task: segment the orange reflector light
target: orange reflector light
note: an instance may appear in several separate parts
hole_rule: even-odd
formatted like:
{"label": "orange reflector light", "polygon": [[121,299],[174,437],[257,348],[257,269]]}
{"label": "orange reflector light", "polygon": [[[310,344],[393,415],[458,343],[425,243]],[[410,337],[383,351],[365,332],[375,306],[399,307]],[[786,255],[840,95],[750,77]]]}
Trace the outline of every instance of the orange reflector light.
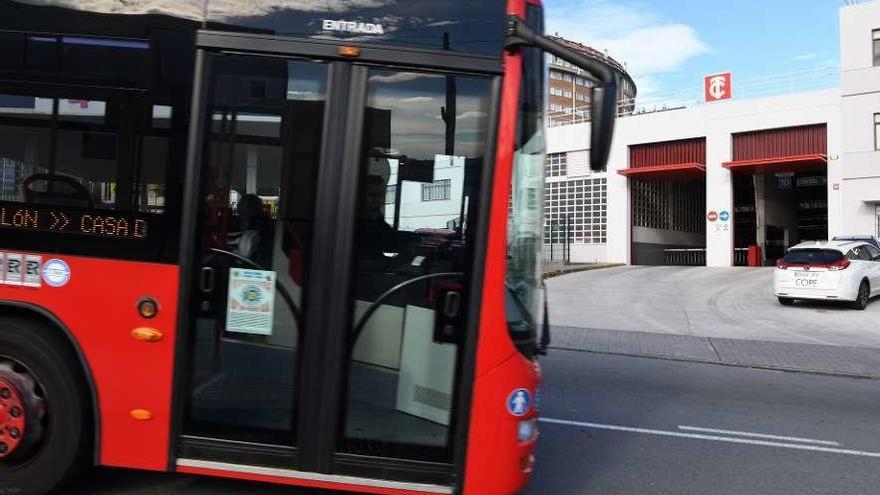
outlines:
{"label": "orange reflector light", "polygon": [[154,417],[150,411],[142,409],[136,409],[131,411],[130,410],[130,414],[133,419],[140,421],[147,421],[152,419]]}
{"label": "orange reflector light", "polygon": [[140,316],[147,319],[155,317],[158,313],[158,304],[154,299],[150,298],[144,298],[139,301],[137,306]]}
{"label": "orange reflector light", "polygon": [[153,328],[147,327],[139,327],[132,330],[132,337],[137,340],[145,342],[156,342],[161,341],[164,335],[159,331]]}
{"label": "orange reflector light", "polygon": [[339,55],[346,57],[356,57],[360,56],[360,49],[356,47],[346,46],[339,46]]}

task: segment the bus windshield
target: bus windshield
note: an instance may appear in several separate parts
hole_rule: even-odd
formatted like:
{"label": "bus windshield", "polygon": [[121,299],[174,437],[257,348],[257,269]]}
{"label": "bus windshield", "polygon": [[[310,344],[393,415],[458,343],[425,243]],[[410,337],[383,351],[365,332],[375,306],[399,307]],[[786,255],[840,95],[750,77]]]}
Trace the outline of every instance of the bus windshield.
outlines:
{"label": "bus windshield", "polygon": [[[538,307],[538,291],[540,284],[540,257],[542,241],[543,217],[544,161],[545,149],[543,123],[544,85],[543,52],[537,48],[523,48],[522,53],[523,74],[517,143],[514,159],[511,186],[511,199],[508,226],[506,296],[508,328],[515,342],[533,341]],[[540,8],[535,7],[528,10],[527,23],[538,32],[542,31],[542,17]]]}

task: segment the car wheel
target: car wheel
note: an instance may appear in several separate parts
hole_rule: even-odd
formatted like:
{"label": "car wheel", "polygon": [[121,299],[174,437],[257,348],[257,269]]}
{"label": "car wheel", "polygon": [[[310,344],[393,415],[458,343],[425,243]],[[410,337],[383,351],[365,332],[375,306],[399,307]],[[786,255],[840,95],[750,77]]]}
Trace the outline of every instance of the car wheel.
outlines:
{"label": "car wheel", "polygon": [[789,306],[793,304],[794,303],[794,299],[785,297],[778,297],[778,300],[781,305],[785,306]]}
{"label": "car wheel", "polygon": [[64,341],[53,334],[53,330],[32,320],[21,318],[1,318],[0,323],[0,494],[41,495],[70,479],[85,464],[91,429],[90,413],[87,404],[88,391],[75,357],[66,346]]}
{"label": "car wheel", "polygon": [[852,303],[852,307],[858,310],[862,310],[866,309],[869,300],[870,292],[870,288],[868,282],[863,280],[859,287],[857,296],[856,300]]}

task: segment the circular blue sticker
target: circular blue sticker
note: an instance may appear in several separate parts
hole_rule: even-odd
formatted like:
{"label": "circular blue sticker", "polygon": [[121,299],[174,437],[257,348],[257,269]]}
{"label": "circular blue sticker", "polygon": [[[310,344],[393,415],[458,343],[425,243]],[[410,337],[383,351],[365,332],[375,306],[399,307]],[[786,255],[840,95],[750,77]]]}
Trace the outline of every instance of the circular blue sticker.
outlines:
{"label": "circular blue sticker", "polygon": [[67,263],[60,259],[50,259],[42,266],[42,277],[46,284],[53,287],[61,287],[67,284],[70,279],[71,273],[70,269]]}
{"label": "circular blue sticker", "polygon": [[730,214],[729,212],[725,210],[726,211],[721,211],[719,215],[719,219],[724,222],[728,221],[730,218]]}
{"label": "circular blue sticker", "polygon": [[523,416],[528,412],[531,404],[531,394],[527,389],[522,388],[514,390],[508,397],[507,404],[508,411],[515,416]]}

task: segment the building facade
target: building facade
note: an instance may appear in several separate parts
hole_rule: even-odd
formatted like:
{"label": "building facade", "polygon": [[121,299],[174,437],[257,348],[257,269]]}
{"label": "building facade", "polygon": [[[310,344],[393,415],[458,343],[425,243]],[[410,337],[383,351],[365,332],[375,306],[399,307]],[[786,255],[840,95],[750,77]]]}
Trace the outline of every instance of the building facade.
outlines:
{"label": "building facade", "polygon": [[578,123],[548,128],[547,182],[549,194],[544,225],[550,229],[558,212],[576,210],[579,192],[564,201],[551,199],[555,182],[603,179],[608,193],[592,199],[591,211],[598,208],[605,219],[589,227],[605,234],[597,238],[570,234],[570,260],[583,262],[606,261],[632,264],[725,266],[773,263],[788,247],[805,240],[824,240],[837,235],[880,235],[880,19],[880,1],[840,8],[841,61],[839,86],[815,91],[752,99],[732,99],[668,111],[625,115],[618,120],[607,172],[598,174],[575,168],[560,176],[560,153],[568,159],[589,151],[589,123]]}
{"label": "building facade", "polygon": [[[547,117],[548,125],[553,126],[587,122],[589,118],[590,98],[596,81],[584,71],[555,56],[548,56],[547,101]],[[606,54],[585,45],[556,36],[551,36],[551,39],[587,56],[607,62],[618,70],[623,75],[618,82],[618,101],[620,113],[625,114],[632,112],[637,90],[624,65]]]}
{"label": "building facade", "polygon": [[[590,99],[596,82],[583,71],[552,55],[548,60],[547,103],[548,149],[545,171],[546,189],[544,198],[545,214],[544,242],[546,246],[545,257],[549,259],[573,258],[597,260],[606,256],[604,247],[607,242],[607,173],[591,173],[589,165],[589,123]],[[589,57],[605,61],[618,69],[622,75],[618,82],[618,113],[623,116],[632,113],[637,90],[624,65],[606,54],[582,44],[559,37],[551,38]]]}

